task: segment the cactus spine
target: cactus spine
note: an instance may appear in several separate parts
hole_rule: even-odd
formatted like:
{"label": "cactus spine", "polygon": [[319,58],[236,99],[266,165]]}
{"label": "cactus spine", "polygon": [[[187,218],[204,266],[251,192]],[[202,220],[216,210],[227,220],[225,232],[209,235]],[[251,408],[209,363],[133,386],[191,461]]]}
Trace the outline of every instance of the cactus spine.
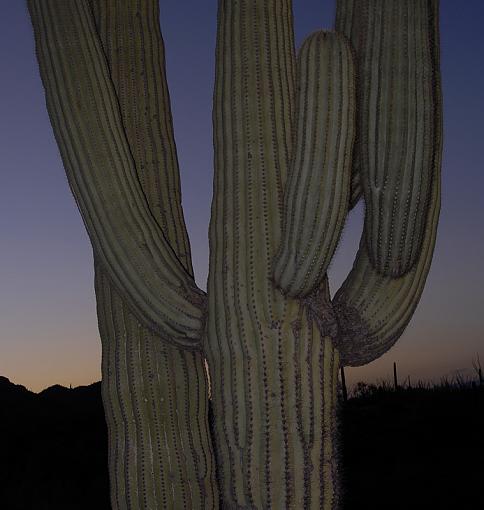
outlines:
{"label": "cactus spine", "polygon": [[[420,298],[432,258],[440,205],[441,108],[439,73],[437,1],[338,0],[335,32],[311,33],[295,56],[291,0],[219,0],[214,117],[215,176],[210,231],[208,297],[195,285],[182,209],[157,0],[28,0],[40,69],[46,93],[47,107],[69,181],[93,245],[98,319],[103,348],[103,397],[109,433],[109,461],[113,509],[170,508],[337,508],[339,503],[338,451],[336,429],[337,377],[340,366],[368,363],[390,348],[404,330]],[[348,211],[364,195],[366,207],[365,227],[354,267],[332,301],[326,274]],[[212,438],[207,423],[208,397],[205,359],[209,365],[214,422]]]}

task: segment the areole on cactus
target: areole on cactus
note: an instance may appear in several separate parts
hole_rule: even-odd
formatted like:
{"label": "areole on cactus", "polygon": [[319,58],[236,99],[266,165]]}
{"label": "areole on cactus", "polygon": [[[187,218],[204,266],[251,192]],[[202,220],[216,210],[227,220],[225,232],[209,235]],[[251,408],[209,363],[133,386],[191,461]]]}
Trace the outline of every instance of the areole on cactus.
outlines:
{"label": "areole on cactus", "polygon": [[[432,259],[440,206],[441,107],[437,0],[338,0],[335,32],[316,32],[307,38],[295,57],[291,0],[219,0],[213,116],[215,161],[214,187],[209,235],[210,259],[207,295],[194,282],[189,243],[181,206],[178,162],[175,148],[157,0],[28,0],[49,115],[70,184],[93,246],[98,319],[103,349],[103,400],[108,427],[111,500],[113,509],[218,508],[338,508],[341,499],[337,431],[337,376],[340,365],[360,365],[377,358],[394,344],[408,323],[418,303]],[[365,202],[365,226],[354,267],[332,300],[326,274],[349,210],[363,195]],[[209,427],[209,403],[214,415]],[[209,401],[207,363],[211,389]]]}

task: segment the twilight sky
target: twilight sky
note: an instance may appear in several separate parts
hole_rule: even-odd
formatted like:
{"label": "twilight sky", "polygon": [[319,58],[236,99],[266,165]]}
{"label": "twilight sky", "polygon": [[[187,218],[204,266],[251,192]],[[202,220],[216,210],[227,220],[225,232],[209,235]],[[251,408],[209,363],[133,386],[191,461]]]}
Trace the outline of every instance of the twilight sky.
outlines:
{"label": "twilight sky", "polygon": [[[0,61],[2,65],[0,109],[0,374],[35,391],[56,383],[75,386],[100,380],[100,343],[96,320],[91,247],[69,189],[45,108],[44,95],[35,61],[33,34],[24,1],[0,0]],[[409,326],[397,345],[381,358],[365,367],[346,370],[350,385],[359,380],[389,379],[393,361],[397,361],[400,378],[437,380],[463,369],[462,375],[472,374],[472,360],[478,351],[484,363],[484,122],[484,66],[478,63],[484,54],[484,2],[480,0],[441,0],[441,50],[444,104],[444,143],[442,211],[434,260],[420,304]],[[197,282],[204,289],[208,270],[208,227],[212,185],[212,155],[211,118],[217,0],[161,0],[161,25],[166,45],[168,74],[181,172],[184,210],[190,236]],[[298,47],[308,32],[333,26],[334,2],[330,0],[293,0]],[[362,211],[361,206],[350,217],[329,274],[333,293],[345,277],[352,263],[361,231]]]}

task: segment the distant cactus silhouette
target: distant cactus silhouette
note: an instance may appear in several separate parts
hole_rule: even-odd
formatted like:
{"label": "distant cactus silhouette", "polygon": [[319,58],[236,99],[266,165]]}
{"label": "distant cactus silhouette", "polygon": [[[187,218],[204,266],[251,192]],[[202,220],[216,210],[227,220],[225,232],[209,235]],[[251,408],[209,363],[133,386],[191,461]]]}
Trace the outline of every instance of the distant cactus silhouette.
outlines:
{"label": "distant cactus silhouette", "polygon": [[[335,32],[311,33],[295,57],[291,0],[219,0],[214,109],[215,172],[211,222],[208,296],[195,286],[188,240],[181,207],[179,176],[156,0],[28,0],[49,114],[71,187],[93,245],[98,318],[103,347],[103,399],[109,432],[109,461],[112,508],[337,508],[340,497],[336,414],[338,369],[344,365],[360,365],[374,360],[391,347],[406,327],[419,301],[432,258],[440,205],[441,102],[437,0],[338,0]],[[364,231],[353,269],[332,300],[326,275],[348,212],[363,194],[366,205]],[[212,435],[207,424],[208,394],[205,359],[209,367],[214,422]]]}

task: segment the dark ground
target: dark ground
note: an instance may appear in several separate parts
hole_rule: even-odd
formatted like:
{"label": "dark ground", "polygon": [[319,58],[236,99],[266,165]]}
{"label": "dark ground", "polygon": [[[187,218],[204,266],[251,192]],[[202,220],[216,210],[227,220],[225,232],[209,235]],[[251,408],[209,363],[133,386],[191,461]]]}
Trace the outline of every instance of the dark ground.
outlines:
{"label": "dark ground", "polygon": [[345,509],[400,510],[426,509],[433,510],[484,510],[484,386],[471,388],[455,385],[446,385],[441,387],[405,389],[396,392],[388,388],[366,391],[367,395],[348,400],[343,412],[343,436],[344,476],[346,499]]}
{"label": "dark ground", "polygon": [[[447,385],[440,388],[393,390],[388,388],[360,387],[359,397],[348,400],[341,411],[344,472],[345,509],[400,510],[426,509],[453,510],[484,509],[484,387],[468,387]],[[54,386],[37,395],[0,377],[0,510],[74,510],[109,509],[107,462],[107,437],[100,393],[100,383],[73,389]]]}

